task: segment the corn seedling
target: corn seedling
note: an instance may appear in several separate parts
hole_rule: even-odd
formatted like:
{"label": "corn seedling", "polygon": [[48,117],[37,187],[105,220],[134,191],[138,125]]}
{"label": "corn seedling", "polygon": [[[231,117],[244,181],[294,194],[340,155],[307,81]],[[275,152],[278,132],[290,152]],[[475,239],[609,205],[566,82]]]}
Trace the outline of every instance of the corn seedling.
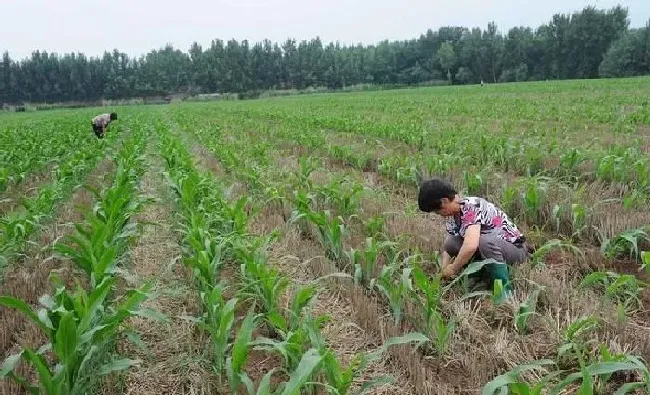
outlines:
{"label": "corn seedling", "polygon": [[456,324],[453,318],[448,319],[444,317],[444,315],[437,310],[434,310],[431,314],[432,327],[434,335],[433,340],[433,344],[438,355],[442,357],[446,352],[450,341],[455,330]]}
{"label": "corn seedling", "polygon": [[528,321],[532,315],[536,314],[536,309],[537,301],[539,297],[540,289],[534,289],[529,295],[526,300],[519,305],[517,310],[515,313],[515,318],[514,322],[515,328],[520,334],[525,334],[528,330]]}
{"label": "corn seedling", "polygon": [[216,286],[211,288],[207,287],[200,294],[204,312],[202,317],[196,321],[200,327],[210,334],[213,352],[214,367],[214,371],[218,376],[223,373],[229,342],[232,332],[235,319],[235,310],[238,300],[236,299],[225,300],[223,295],[225,288],[221,283]]}
{"label": "corn seedling", "polygon": [[226,237],[219,238],[219,239],[212,237],[205,223],[205,217],[201,214],[194,212],[190,212],[186,217],[185,222],[182,226],[183,232],[185,236],[184,241],[189,249],[183,258],[183,263],[193,271],[196,278],[203,284],[210,286],[214,284],[218,277],[225,260],[225,251],[230,244],[230,238]]}
{"label": "corn seedling", "polygon": [[331,207],[340,215],[346,218],[349,217],[358,211],[360,203],[360,195],[363,190],[363,186],[356,182],[344,179],[343,180],[335,179],[326,186],[319,187],[316,189],[317,193],[321,198],[325,207]]}
{"label": "corn seedling", "polygon": [[[358,353],[351,359],[348,366],[344,366],[336,357],[332,350],[327,345],[318,326],[314,326],[313,322],[308,326],[310,334],[311,342],[317,350],[322,359],[322,370],[327,382],[325,386],[329,393],[339,395],[347,395],[355,379],[365,371],[370,363],[379,359],[383,356],[390,347],[412,343],[419,345],[423,344],[429,341],[426,336],[420,333],[410,333],[400,337],[389,338],[383,345],[374,351],[369,353]],[[374,379],[364,382],[355,393],[359,395],[371,390],[374,386],[393,381],[390,377],[378,377]]]}
{"label": "corn seedling", "polygon": [[[34,309],[22,300],[5,296],[0,297],[0,305],[18,310],[39,327],[48,339],[48,343],[35,352],[29,348],[24,348],[18,353],[7,358],[0,371],[0,378],[8,377],[22,385],[31,393],[43,393],[49,395],[62,395],[83,393],[84,378],[95,374],[104,375],[112,372],[126,369],[139,362],[127,359],[112,360],[99,367],[96,371],[89,370],[107,343],[116,337],[121,327],[128,318],[137,315],[149,315],[144,311],[139,310],[139,305],[148,298],[151,285],[147,284],[140,289],[127,292],[121,303],[117,300],[109,301],[108,296],[113,289],[116,281],[116,277],[106,277],[88,293],[78,285],[74,293],[69,292],[59,278],[51,276],[57,290],[54,296],[46,295],[40,298],[42,308]],[[38,382],[33,384],[13,370],[21,358],[31,365],[38,374]],[[45,354],[51,351],[56,364],[53,368],[45,358]]]}
{"label": "corn seedling", "polygon": [[393,315],[395,324],[400,324],[402,317],[402,309],[412,289],[411,272],[413,268],[407,267],[403,268],[399,277],[396,277],[399,269],[399,265],[388,265],[383,268],[381,273],[378,278],[371,280],[370,284],[371,288],[376,287],[386,298],[391,308]]}
{"label": "corn seedling", "polygon": [[485,180],[481,174],[471,174],[467,171],[463,171],[463,177],[468,195],[473,196],[482,196],[486,193],[485,188]]}
{"label": "corn seedling", "polygon": [[580,287],[595,287],[603,290],[606,297],[624,306],[626,311],[633,308],[641,306],[640,294],[648,285],[632,275],[628,275],[611,272],[593,272],[585,277],[581,282]]}
{"label": "corn seedling", "polygon": [[498,376],[489,382],[482,388],[481,395],[488,395],[507,394],[511,393],[514,395],[542,395],[549,381],[561,372],[547,375],[541,380],[534,384],[530,384],[522,379],[522,374],[532,371],[545,371],[547,367],[556,364],[551,360],[541,360],[520,365],[509,371],[503,374]]}
{"label": "corn seedling", "polygon": [[372,237],[367,237],[365,243],[365,248],[361,250],[352,249],[346,253],[347,256],[354,269],[354,276],[356,284],[362,284],[369,286],[372,279],[376,278],[378,264],[383,252],[390,246],[396,246],[396,243],[387,241],[380,242],[376,239]]}
{"label": "corn seedling", "polygon": [[340,261],[344,257],[343,246],[343,237],[346,231],[346,227],[341,216],[334,216],[328,211],[312,211],[308,211],[292,216],[294,221],[305,218],[315,225],[318,231],[319,239],[322,245],[326,250],[328,258],[336,262]]}
{"label": "corn seedling", "polygon": [[261,305],[266,318],[275,328],[287,328],[286,320],[281,313],[280,298],[289,285],[289,280],[281,274],[275,268],[268,264],[268,258],[265,253],[269,240],[262,240],[258,245],[242,244],[235,246],[238,258],[242,263],[240,264],[241,286],[238,292],[244,297],[253,299]]}
{"label": "corn seedling", "polygon": [[415,267],[412,272],[413,286],[414,293],[412,299],[420,306],[420,311],[424,312],[425,324],[427,329],[426,333],[431,333],[436,326],[436,314],[439,307],[442,296],[441,276],[436,276],[432,278],[419,267]]}
{"label": "corn seedling", "polygon": [[369,237],[385,238],[384,232],[386,220],[383,215],[376,215],[366,220],[364,223],[365,234]]}
{"label": "corn seedling", "polygon": [[226,362],[226,373],[229,383],[233,395],[238,394],[242,383],[248,388],[252,388],[253,384],[247,374],[244,370],[251,346],[252,333],[255,328],[255,316],[252,311],[249,311],[237,333],[231,349],[231,353]]}
{"label": "corn seedling", "polygon": [[639,242],[650,242],[650,237],[644,228],[640,228],[623,232],[611,239],[601,236],[602,241],[601,248],[602,253],[606,258],[611,259],[627,254],[631,257],[638,260],[640,257]]}

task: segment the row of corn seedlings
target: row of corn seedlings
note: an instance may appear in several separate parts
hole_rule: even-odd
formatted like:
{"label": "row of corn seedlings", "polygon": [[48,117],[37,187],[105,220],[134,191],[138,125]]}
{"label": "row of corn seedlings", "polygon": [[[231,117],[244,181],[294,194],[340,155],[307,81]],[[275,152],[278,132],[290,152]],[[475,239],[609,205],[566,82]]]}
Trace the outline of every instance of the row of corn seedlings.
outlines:
{"label": "row of corn seedlings", "polygon": [[102,159],[104,151],[120,138],[118,132],[107,135],[106,141],[100,144],[89,139],[93,144],[84,143],[85,139],[79,142],[81,148],[72,154],[63,162],[53,167],[52,172],[52,182],[42,187],[36,196],[24,200],[22,209],[9,213],[0,220],[0,269],[7,265],[10,259],[25,249],[28,244],[30,237],[40,229],[40,224],[52,215],[57,204],[66,197],[97,164]]}
{"label": "row of corn seedlings", "polygon": [[[232,390],[236,391],[243,384],[250,393],[254,393],[254,386],[243,370],[245,360],[237,362],[237,358],[247,358],[246,346],[272,353],[277,353],[283,359],[283,366],[278,368],[278,373],[290,376],[287,384],[279,386],[275,391],[279,393],[293,393],[303,386],[313,391],[315,385],[324,386],[332,393],[347,394],[355,378],[363,372],[369,362],[378,358],[392,345],[402,344],[422,340],[416,333],[390,339],[381,347],[373,352],[359,355],[347,366],[342,365],[325,342],[320,331],[327,317],[311,317],[310,306],[318,291],[314,284],[303,287],[293,287],[288,305],[283,307],[282,298],[291,286],[290,280],[277,271],[268,261],[267,248],[277,235],[273,233],[265,237],[256,237],[245,234],[247,221],[243,202],[249,202],[245,197],[230,204],[223,200],[214,184],[192,169],[189,158],[178,140],[163,137],[168,141],[165,157],[176,169],[185,168],[185,177],[173,176],[178,170],[170,171],[170,178],[180,180],[173,183],[182,203],[184,194],[200,199],[192,207],[210,207],[201,214],[191,213],[189,206],[182,211],[189,211],[185,216],[185,227],[186,243],[192,246],[187,261],[201,278],[198,282],[202,295],[211,295],[212,300],[203,298],[204,310],[216,309],[221,323],[224,318],[228,324],[218,328],[232,330],[234,318],[234,310],[237,304],[254,305],[258,316],[248,315],[242,324],[231,346],[227,345],[230,335],[219,330],[209,330],[215,344],[215,371],[222,374],[224,368]],[[219,269],[224,263],[233,261],[239,264],[239,281],[235,299],[223,300],[223,292],[227,287],[219,276]],[[217,241],[218,260],[214,270],[197,269],[196,260],[205,255],[204,262],[213,261],[202,250],[212,242],[207,237]],[[262,325],[259,329],[265,329],[268,334],[251,341],[252,328]],[[192,188],[188,184],[197,185],[205,184],[207,189],[202,193],[195,187],[195,192],[186,192]],[[261,382],[267,385],[272,375],[276,374],[274,369],[267,373]],[[306,384],[309,377],[322,377],[322,383]],[[208,312],[199,321],[207,328],[211,327],[207,320]],[[376,383],[369,382],[362,385],[362,391],[368,390]],[[224,360],[224,352],[231,347],[231,357]],[[201,218],[217,218],[211,225]],[[215,199],[219,202],[205,203],[201,201]],[[209,227],[211,231],[200,231],[201,227]],[[227,306],[228,315],[223,309]]]}
{"label": "row of corn seedlings", "polygon": [[[298,222],[304,229],[308,229],[310,224],[316,228],[316,233],[330,259],[354,270],[355,279],[372,289],[377,289],[384,295],[393,312],[396,321],[401,321],[403,307],[410,302],[420,307],[421,323],[432,338],[432,343],[439,355],[443,355],[454,329],[453,319],[448,321],[440,310],[442,297],[450,289],[450,285],[442,286],[439,277],[430,278],[417,264],[418,256],[405,256],[394,249],[395,243],[385,239],[379,227],[375,226],[376,232],[367,239],[364,248],[350,251],[344,255],[342,238],[349,227],[343,216],[313,207],[322,207],[324,201],[318,197],[324,193],[313,187],[308,176],[314,167],[309,160],[301,160],[300,168],[293,176],[294,182],[286,188],[295,192],[288,199],[295,208],[293,220]],[[645,367],[638,357],[623,354],[612,356],[602,344],[597,351],[585,352],[573,360],[573,364],[566,362],[564,353],[558,353],[557,361],[550,361],[554,364],[564,363],[568,368],[556,370],[540,388],[549,383],[551,378],[558,379],[555,388],[561,390],[580,380],[585,390],[598,391],[612,376],[614,372],[630,370],[644,372]],[[583,280],[583,287],[601,283],[608,286],[606,294],[617,297],[621,295],[634,296],[633,291],[638,292],[638,287],[627,281],[595,275]],[[520,332],[526,332],[528,318],[535,313],[535,305],[540,290],[536,290],[516,309],[514,322]],[[344,190],[336,199],[331,186],[326,186],[328,203],[338,214],[352,211]],[[230,156],[235,158],[232,163],[245,163],[246,151],[238,159],[234,153],[236,149],[242,150],[245,145],[230,148]],[[626,390],[647,385],[647,381],[642,380],[625,386]],[[566,339],[575,339],[574,324],[566,330]],[[580,367],[580,375],[573,373],[570,365]],[[380,255],[386,263],[380,269],[377,263]],[[275,191],[279,188],[268,185],[264,191]],[[466,274],[478,269],[478,264],[467,269]],[[601,369],[610,369],[610,373],[598,373]],[[489,383],[485,390],[493,389],[494,383]],[[264,182],[258,179],[253,185]],[[517,385],[529,385],[518,381]],[[214,146],[223,148],[223,143]],[[346,202],[339,205],[331,202]],[[636,300],[632,297],[626,300]]]}
{"label": "row of corn seedlings", "polygon": [[[126,369],[139,362],[128,359],[120,359],[113,355],[111,348],[122,333],[127,319],[137,315],[148,317],[152,316],[150,311],[140,308],[141,303],[149,298],[150,283],[136,289],[124,289],[119,285],[121,269],[118,265],[124,260],[126,250],[138,233],[137,224],[132,221],[133,217],[148,200],[138,193],[138,181],[144,170],[144,164],[142,154],[146,139],[144,130],[139,129],[123,145],[116,157],[116,173],[112,185],[104,191],[93,191],[95,198],[94,207],[85,212],[85,221],[75,224],[75,233],[56,243],[54,248],[57,254],[72,261],[76,267],[74,286],[67,284],[53,271],[50,276],[54,289],[53,295],[45,294],[39,299],[40,307],[31,306],[22,300],[6,296],[0,297],[0,304],[8,308],[17,309],[41,329],[48,342],[36,350],[24,346],[19,353],[10,356],[5,360],[0,370],[0,377],[13,380],[24,386],[29,393],[37,394],[60,395],[88,393],[97,377]],[[31,367],[33,374],[24,377],[16,370],[21,360]]]}

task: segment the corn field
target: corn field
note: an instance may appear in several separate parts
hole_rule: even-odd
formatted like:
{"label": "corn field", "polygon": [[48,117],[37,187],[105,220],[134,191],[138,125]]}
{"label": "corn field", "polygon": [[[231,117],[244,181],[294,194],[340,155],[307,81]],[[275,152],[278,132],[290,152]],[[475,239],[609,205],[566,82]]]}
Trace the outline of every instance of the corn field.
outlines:
{"label": "corn field", "polygon": [[[97,109],[0,115],[0,345],[0,394],[522,394],[650,394],[650,106],[650,78],[607,81],[552,82],[310,95],[250,101],[121,107],[104,140],[96,140],[88,124]],[[528,262],[510,268],[515,292],[504,301],[497,283],[493,292],[469,292],[468,277],[487,262],[473,262],[452,282],[440,277],[441,249],[445,236],[443,219],[417,211],[418,184],[432,176],[448,178],[464,195],[484,197],[500,205],[516,222],[536,248]]]}

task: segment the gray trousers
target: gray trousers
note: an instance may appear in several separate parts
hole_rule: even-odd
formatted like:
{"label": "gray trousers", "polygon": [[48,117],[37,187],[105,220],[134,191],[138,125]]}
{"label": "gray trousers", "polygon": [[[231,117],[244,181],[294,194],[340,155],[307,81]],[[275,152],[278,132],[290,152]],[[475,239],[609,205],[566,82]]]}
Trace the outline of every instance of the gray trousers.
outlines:
{"label": "gray trousers", "polygon": [[[493,259],[498,262],[510,264],[522,263],[527,259],[529,255],[524,245],[518,246],[503,239],[494,231],[489,230],[487,231],[482,231],[480,236],[478,249],[473,259]],[[444,249],[449,255],[453,257],[457,256],[463,243],[463,238],[459,236],[448,236],[444,244]]]}

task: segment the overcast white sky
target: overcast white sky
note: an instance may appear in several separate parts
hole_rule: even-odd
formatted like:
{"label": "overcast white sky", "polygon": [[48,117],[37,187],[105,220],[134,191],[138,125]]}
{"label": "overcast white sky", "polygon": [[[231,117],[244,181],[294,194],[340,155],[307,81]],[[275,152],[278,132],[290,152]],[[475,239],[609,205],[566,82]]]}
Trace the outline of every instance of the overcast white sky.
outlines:
{"label": "overcast white sky", "polygon": [[535,27],[548,21],[554,13],[576,11],[587,5],[595,5],[600,8],[609,8],[618,4],[629,8],[632,27],[643,27],[650,16],[650,0],[453,0],[449,1],[429,0],[330,0],[323,1],[293,0],[10,0],[0,0],[0,51],[8,50],[13,58],[27,57],[35,49],[58,53],[77,52],[95,55],[117,48],[131,55],[138,55],[169,43],[186,51],[194,40],[205,47],[215,38],[257,41],[268,38],[274,41],[283,41],[288,38],[309,39],[319,35],[324,42],[339,41],[343,44],[363,43],[368,44],[387,39],[406,39],[416,37],[430,28],[435,30],[441,26],[453,25],[485,27],[488,21],[494,20],[501,31],[520,25]]}

